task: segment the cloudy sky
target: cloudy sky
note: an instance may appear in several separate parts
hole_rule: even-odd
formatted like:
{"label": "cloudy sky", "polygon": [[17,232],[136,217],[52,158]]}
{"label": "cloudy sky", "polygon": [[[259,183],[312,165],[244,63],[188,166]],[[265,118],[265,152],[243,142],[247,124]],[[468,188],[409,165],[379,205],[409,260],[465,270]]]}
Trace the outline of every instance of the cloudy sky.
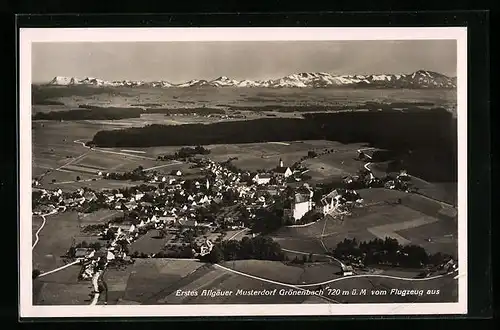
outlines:
{"label": "cloudy sky", "polygon": [[456,40],[419,40],[417,41],[310,41],[214,42],[126,42],[114,43],[108,42],[36,43],[32,44],[32,82],[48,82],[55,76],[95,77],[107,80],[165,80],[175,83],[184,82],[193,79],[213,79],[223,75],[235,79],[262,79],[279,78],[289,74],[303,72],[327,72],[335,74],[410,73],[420,69],[435,71],[451,76],[456,75]]}

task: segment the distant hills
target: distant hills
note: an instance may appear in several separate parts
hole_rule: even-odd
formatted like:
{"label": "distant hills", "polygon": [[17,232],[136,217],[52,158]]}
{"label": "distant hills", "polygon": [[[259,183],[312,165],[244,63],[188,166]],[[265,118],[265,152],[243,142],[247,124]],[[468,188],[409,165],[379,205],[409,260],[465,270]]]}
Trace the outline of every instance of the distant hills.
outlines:
{"label": "distant hills", "polygon": [[419,70],[409,74],[382,74],[360,75],[333,75],[328,73],[320,72],[314,73],[308,72],[293,74],[278,79],[260,80],[236,80],[223,76],[217,78],[212,80],[191,80],[177,85],[167,81],[136,81],[132,80],[108,81],[96,78],[88,77],[83,78],[56,76],[46,85],[57,86],[71,86],[75,85],[129,87],[185,88],[208,87],[218,88],[225,87],[296,88],[319,88],[342,87],[407,88],[456,88],[456,77],[450,77],[436,72],[425,70]]}

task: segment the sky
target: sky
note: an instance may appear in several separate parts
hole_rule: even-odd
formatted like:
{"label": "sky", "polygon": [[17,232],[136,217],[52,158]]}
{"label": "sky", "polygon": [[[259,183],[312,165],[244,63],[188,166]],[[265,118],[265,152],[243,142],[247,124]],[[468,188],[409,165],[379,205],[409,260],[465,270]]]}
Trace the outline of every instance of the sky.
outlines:
{"label": "sky", "polygon": [[456,76],[457,59],[456,40],[419,40],[399,41],[374,40],[370,41],[278,41],[214,42],[81,42],[32,43],[32,82],[49,82],[54,76],[93,77],[108,80],[164,80],[174,83],[180,83],[193,79],[203,79],[210,80],[222,76],[240,80],[246,79],[255,80],[280,78],[290,74],[304,72],[327,72],[333,74],[357,74],[410,73],[421,69],[439,72],[451,76]]}

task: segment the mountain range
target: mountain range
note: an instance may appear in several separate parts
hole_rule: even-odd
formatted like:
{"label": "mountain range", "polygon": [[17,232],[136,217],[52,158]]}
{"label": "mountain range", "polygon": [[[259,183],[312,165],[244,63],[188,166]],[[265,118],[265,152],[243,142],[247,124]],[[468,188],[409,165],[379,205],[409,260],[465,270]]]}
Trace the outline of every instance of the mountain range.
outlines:
{"label": "mountain range", "polygon": [[419,70],[409,74],[382,74],[360,75],[337,75],[321,72],[308,72],[293,74],[278,79],[260,80],[236,80],[223,76],[210,80],[197,79],[178,84],[176,84],[166,81],[136,81],[132,80],[110,81],[89,77],[83,78],[56,76],[46,85],[59,86],[87,85],[89,86],[112,86],[135,87],[181,88],[210,87],[250,87],[273,88],[318,88],[341,87],[365,87],[388,88],[456,88],[456,77],[450,77],[436,72],[425,70]]}

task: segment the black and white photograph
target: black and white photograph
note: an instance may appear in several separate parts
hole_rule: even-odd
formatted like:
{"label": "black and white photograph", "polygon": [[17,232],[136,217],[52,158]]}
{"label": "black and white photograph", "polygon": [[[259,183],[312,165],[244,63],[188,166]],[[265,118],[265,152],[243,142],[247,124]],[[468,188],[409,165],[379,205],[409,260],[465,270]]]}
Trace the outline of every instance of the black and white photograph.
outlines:
{"label": "black and white photograph", "polygon": [[466,80],[466,28],[271,28],[191,29],[155,28],[113,29],[20,29],[20,105],[21,191],[20,256],[21,315],[36,317],[99,316],[326,315],[461,314],[467,313]]}

